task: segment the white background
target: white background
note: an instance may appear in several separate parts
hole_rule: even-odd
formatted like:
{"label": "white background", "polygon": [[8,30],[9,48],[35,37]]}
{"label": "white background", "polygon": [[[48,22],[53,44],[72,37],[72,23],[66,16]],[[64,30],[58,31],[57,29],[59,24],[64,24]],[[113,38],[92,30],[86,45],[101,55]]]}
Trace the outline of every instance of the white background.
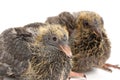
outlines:
{"label": "white background", "polygon": [[[48,16],[53,16],[57,15],[63,11],[76,12],[84,10],[94,11],[98,13],[103,17],[104,21],[104,25],[108,35],[111,41],[112,47],[111,56],[107,62],[114,64],[120,64],[120,26],[120,4],[119,0],[0,0],[0,33],[6,29],[10,27],[17,27],[25,25],[29,23],[38,22],[44,22]],[[115,69],[114,68],[112,73],[107,72],[99,69],[93,69],[95,70],[87,73],[86,72],[87,78],[87,80],[120,80],[120,70]],[[72,79],[75,80],[77,79]]]}

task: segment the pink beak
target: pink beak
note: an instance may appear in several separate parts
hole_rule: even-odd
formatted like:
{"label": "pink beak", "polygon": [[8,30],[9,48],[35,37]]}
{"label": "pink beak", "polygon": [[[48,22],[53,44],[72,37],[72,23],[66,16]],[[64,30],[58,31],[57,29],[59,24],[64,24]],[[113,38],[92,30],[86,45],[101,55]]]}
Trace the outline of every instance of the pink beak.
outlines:
{"label": "pink beak", "polygon": [[69,57],[73,57],[72,56],[71,48],[67,45],[59,45],[60,49]]}

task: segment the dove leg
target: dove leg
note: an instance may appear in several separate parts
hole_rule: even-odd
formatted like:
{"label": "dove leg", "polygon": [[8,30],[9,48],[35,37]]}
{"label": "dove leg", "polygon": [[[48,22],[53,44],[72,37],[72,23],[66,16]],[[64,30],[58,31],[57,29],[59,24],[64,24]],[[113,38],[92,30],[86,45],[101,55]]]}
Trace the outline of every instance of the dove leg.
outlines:
{"label": "dove leg", "polygon": [[86,75],[83,73],[79,73],[71,71],[69,76],[72,77],[77,77],[86,78]]}
{"label": "dove leg", "polygon": [[113,71],[109,68],[112,67],[110,68],[120,69],[120,67],[118,65],[114,65],[107,63],[103,65],[102,68],[102,69],[106,70],[110,72],[111,72]]}

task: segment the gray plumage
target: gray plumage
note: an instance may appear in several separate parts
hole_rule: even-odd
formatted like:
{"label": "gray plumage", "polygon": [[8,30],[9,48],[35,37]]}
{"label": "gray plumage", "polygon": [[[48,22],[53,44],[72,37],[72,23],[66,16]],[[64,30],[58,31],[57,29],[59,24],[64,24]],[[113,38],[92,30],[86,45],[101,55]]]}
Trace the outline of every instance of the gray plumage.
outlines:
{"label": "gray plumage", "polygon": [[72,32],[76,27],[75,26],[75,19],[73,15],[71,13],[67,12],[63,12],[58,15],[59,16],[48,17],[46,21],[45,22],[45,23],[54,24],[59,24],[63,26],[66,26],[67,31],[68,30],[70,36]]}
{"label": "gray plumage", "polygon": [[[71,60],[70,56],[66,55],[67,52],[65,52],[58,46],[61,45],[68,45],[68,34],[66,30],[60,27],[62,26],[58,25],[51,25],[39,23],[32,23],[34,24],[29,24],[23,27],[13,28],[8,29],[1,33],[0,38],[0,80],[66,80],[70,71],[71,67],[71,63],[70,60]],[[69,48],[68,50],[70,50]],[[55,27],[57,28],[54,28]]]}

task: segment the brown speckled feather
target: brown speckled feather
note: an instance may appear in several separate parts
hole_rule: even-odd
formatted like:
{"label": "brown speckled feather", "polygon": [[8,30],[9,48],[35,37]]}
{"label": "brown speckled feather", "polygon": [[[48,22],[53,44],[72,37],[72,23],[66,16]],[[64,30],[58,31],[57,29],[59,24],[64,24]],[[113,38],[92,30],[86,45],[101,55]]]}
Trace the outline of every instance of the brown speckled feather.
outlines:
{"label": "brown speckled feather", "polygon": [[97,13],[88,11],[81,11],[78,15],[76,20],[76,24],[77,28],[73,33],[71,39],[70,37],[71,41],[71,46],[73,53],[74,57],[73,58],[73,71],[79,72],[82,71],[87,71],[94,67],[102,67],[105,63],[108,58],[109,58],[110,54],[110,43],[108,38],[106,34],[104,29],[103,20]]}

